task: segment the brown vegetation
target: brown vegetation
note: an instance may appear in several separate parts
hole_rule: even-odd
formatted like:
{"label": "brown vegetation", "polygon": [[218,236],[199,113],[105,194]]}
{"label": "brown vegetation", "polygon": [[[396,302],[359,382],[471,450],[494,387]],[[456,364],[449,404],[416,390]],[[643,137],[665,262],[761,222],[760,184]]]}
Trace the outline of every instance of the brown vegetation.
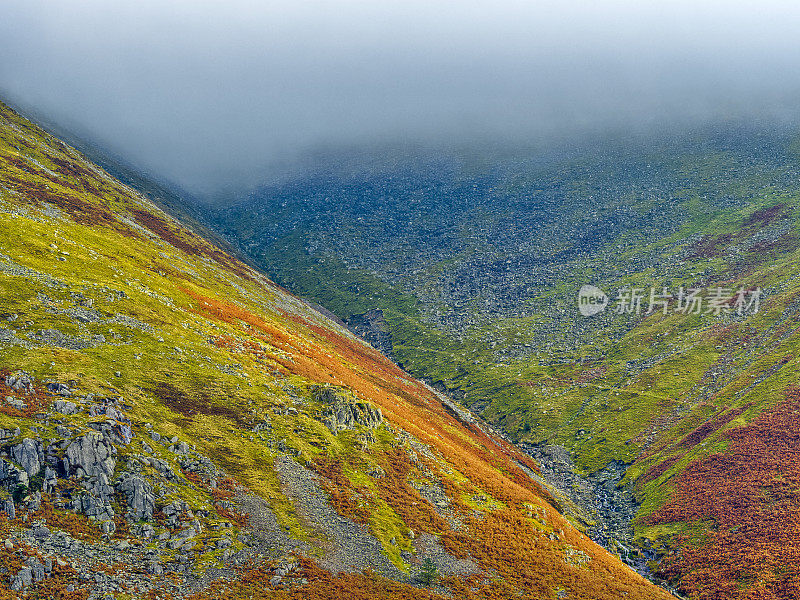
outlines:
{"label": "brown vegetation", "polygon": [[800,387],[786,389],[784,401],[746,426],[734,428],[723,435],[732,442],[729,449],[690,464],[678,480],[672,500],[648,518],[651,524],[685,522],[710,524],[705,538],[681,538],[679,553],[665,558],[662,568],[664,574],[679,581],[685,590],[705,600],[755,600],[800,597],[800,555],[794,542],[800,535],[800,409]]}

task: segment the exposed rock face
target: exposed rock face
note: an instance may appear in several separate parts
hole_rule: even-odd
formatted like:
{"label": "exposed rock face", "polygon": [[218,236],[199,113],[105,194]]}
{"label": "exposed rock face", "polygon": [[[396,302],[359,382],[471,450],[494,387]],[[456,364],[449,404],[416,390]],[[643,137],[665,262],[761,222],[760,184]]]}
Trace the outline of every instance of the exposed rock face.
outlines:
{"label": "exposed rock face", "polygon": [[39,473],[42,468],[42,454],[41,443],[31,438],[25,438],[21,443],[12,447],[12,457],[25,471],[29,478]]}
{"label": "exposed rock face", "polygon": [[7,498],[4,504],[3,508],[6,515],[9,520],[14,520],[16,517],[16,511],[14,502],[12,498]]}
{"label": "exposed rock face", "polygon": [[393,348],[390,331],[390,329],[384,318],[382,310],[378,309],[373,309],[363,314],[351,316],[347,321],[347,326],[354,332],[384,354],[391,356]]}
{"label": "exposed rock face", "polygon": [[104,398],[98,403],[90,405],[88,413],[92,416],[98,416],[105,415],[105,421],[99,421],[93,422],[90,426],[101,432],[112,444],[123,445],[129,444],[133,436],[130,419],[123,413],[119,406],[120,402],[119,398]]}
{"label": "exposed rock face", "polygon": [[95,495],[91,493],[85,493],[77,499],[73,507],[76,510],[83,513],[87,516],[101,522],[112,520],[115,515],[114,511],[110,504],[103,499],[101,495],[109,496],[111,494],[101,494]]}
{"label": "exposed rock face", "polygon": [[147,480],[140,476],[126,474],[117,482],[116,489],[125,496],[129,510],[126,514],[126,518],[132,522],[152,519],[155,505],[155,499],[152,486]]}
{"label": "exposed rock face", "polygon": [[100,522],[109,523],[109,528],[113,525],[114,511],[110,504],[114,489],[110,484],[116,465],[116,460],[114,456],[116,449],[100,433],[90,432],[73,440],[66,449],[64,461],[64,469],[68,475],[74,472],[80,479],[84,479],[83,487],[88,491],[75,500],[75,509]]}
{"label": "exposed rock face", "polygon": [[76,438],[66,449],[65,458],[67,462],[65,471],[69,472],[76,471],[80,475],[88,477],[95,477],[104,476],[107,480],[113,477],[116,461],[114,457],[115,451],[113,445],[109,444],[100,433],[89,432],[83,436]]}
{"label": "exposed rock face", "polygon": [[5,377],[5,384],[11,388],[18,392],[29,394],[33,394],[35,390],[33,386],[34,378],[29,374],[23,371],[17,371]]}
{"label": "exposed rock face", "polygon": [[326,404],[322,417],[323,422],[333,434],[349,429],[355,429],[358,425],[371,429],[377,427],[383,420],[381,409],[366,402],[355,401],[341,394],[336,388],[328,386],[314,386],[311,391],[314,399]]}
{"label": "exposed rock face", "polygon": [[57,484],[57,473],[50,465],[46,466],[45,465],[43,482],[42,489],[45,493],[51,493],[55,488]]}
{"label": "exposed rock face", "polygon": [[29,480],[26,471],[20,469],[15,465],[9,461],[0,459],[0,483],[7,487],[12,487],[18,485],[27,485]]}

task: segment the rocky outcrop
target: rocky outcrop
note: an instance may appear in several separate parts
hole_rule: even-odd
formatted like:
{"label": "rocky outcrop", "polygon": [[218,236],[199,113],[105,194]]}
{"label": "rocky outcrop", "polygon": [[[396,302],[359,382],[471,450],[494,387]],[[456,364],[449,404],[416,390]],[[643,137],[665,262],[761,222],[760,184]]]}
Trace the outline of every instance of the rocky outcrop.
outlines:
{"label": "rocky outcrop", "polygon": [[100,522],[112,521],[115,515],[112,505],[103,498],[110,496],[110,494],[103,494],[83,493],[76,501],[73,505],[73,509],[84,514],[88,517]]}
{"label": "rocky outcrop", "polygon": [[67,448],[65,454],[65,472],[77,474],[79,478],[88,477],[98,477],[103,476],[107,479],[113,477],[116,464],[115,454],[116,450],[100,433],[90,432],[73,440]]}
{"label": "rocky outcrop", "polygon": [[32,394],[35,392],[33,383],[34,384],[35,379],[29,374],[20,370],[6,376],[5,381],[6,386],[18,392],[26,394]]}
{"label": "rocky outcrop", "polygon": [[13,521],[16,517],[16,508],[14,502],[12,498],[7,498],[3,505],[3,511],[8,519]]}
{"label": "rocky outcrop", "polygon": [[52,409],[56,412],[66,415],[70,415],[78,413],[78,408],[76,404],[70,401],[60,400],[55,400],[52,405]]}
{"label": "rocky outcrop", "polygon": [[133,522],[152,519],[155,506],[155,499],[152,486],[149,481],[138,475],[124,474],[122,478],[116,483],[116,490],[122,493],[126,500],[128,508],[126,515],[128,521]]}
{"label": "rocky outcrop", "polygon": [[125,445],[129,444],[133,436],[130,419],[126,416],[121,407],[121,398],[100,398],[100,402],[93,404],[89,407],[88,411],[91,416],[105,416],[105,421],[95,421],[89,425],[99,431],[114,444],[121,445]]}
{"label": "rocky outcrop", "polygon": [[39,473],[42,469],[43,457],[41,442],[30,438],[26,438],[19,444],[13,446],[11,450],[13,459],[22,467],[27,474],[29,478]]}
{"label": "rocky outcrop", "polygon": [[47,559],[44,563],[35,557],[29,557],[26,562],[26,565],[12,577],[10,582],[12,591],[21,591],[31,584],[39,582],[45,579],[48,574],[52,571],[52,559]]}
{"label": "rocky outcrop", "polygon": [[70,388],[66,384],[59,382],[49,382],[45,385],[47,389],[50,393],[60,395],[58,396],[68,397],[72,395]]}
{"label": "rocky outcrop", "polygon": [[8,460],[0,459],[0,484],[7,488],[12,489],[18,485],[27,486],[29,482],[28,473],[23,469],[21,469]]}
{"label": "rocky outcrop", "polygon": [[115,489],[110,485],[116,465],[116,449],[100,433],[90,432],[73,440],[67,448],[63,459],[65,472],[69,474],[74,473],[77,478],[82,481],[86,493],[79,496],[73,504],[73,508],[102,523],[105,533],[113,532],[113,520],[115,513],[110,503]]}
{"label": "rocky outcrop", "polygon": [[351,399],[332,386],[314,386],[311,391],[314,399],[325,404],[322,414],[322,421],[334,435],[343,430],[354,429],[358,426],[373,429],[382,423],[383,419],[381,409],[369,403]]}

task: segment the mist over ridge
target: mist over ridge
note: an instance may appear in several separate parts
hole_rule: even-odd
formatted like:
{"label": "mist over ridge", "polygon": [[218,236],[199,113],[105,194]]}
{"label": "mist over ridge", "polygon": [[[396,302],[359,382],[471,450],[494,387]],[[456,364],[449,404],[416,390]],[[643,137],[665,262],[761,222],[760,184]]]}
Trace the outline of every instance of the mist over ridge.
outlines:
{"label": "mist over ridge", "polygon": [[624,132],[728,118],[794,120],[800,86],[800,67],[794,35],[800,22],[800,9],[791,3],[774,1],[760,4],[678,1],[655,4],[628,2],[383,2],[378,4],[354,1],[290,3],[242,0],[226,3],[175,1],[50,3],[13,0],[5,3],[0,32],[0,95],[79,131],[149,171],[200,194],[259,185],[269,169],[279,169],[315,149],[388,144],[544,144],[556,138],[606,130]]}

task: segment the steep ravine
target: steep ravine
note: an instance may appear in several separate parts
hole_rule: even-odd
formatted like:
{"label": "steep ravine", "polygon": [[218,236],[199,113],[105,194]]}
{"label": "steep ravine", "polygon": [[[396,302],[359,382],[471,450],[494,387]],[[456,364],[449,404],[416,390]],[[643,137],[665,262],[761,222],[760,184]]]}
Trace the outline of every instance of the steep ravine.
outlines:
{"label": "steep ravine", "polygon": [[[535,459],[540,468],[541,475],[528,470],[524,465],[518,465],[551,492],[558,503],[559,510],[582,526],[591,539],[617,556],[638,573],[669,591],[678,598],[683,598],[677,591],[652,573],[649,563],[660,559],[655,549],[641,547],[635,544],[632,523],[639,506],[629,489],[620,484],[628,467],[620,461],[612,461],[603,469],[585,477],[578,474],[567,449],[559,445],[539,445],[522,442],[514,445]],[[509,438],[437,389],[432,388],[447,409],[466,425],[477,426],[488,435],[503,438],[506,442],[513,443]]]}
{"label": "steep ravine", "polygon": [[[638,509],[638,505],[630,491],[625,487],[619,485],[626,472],[626,465],[615,460],[605,468],[586,477],[578,475],[567,448],[557,445],[537,445],[521,442],[517,446],[540,465],[543,482],[563,503],[562,510],[584,526],[590,538],[618,556],[635,570],[652,581],[656,581],[647,563],[658,559],[656,552],[646,548],[640,548],[634,544],[634,533],[631,523]],[[351,331],[388,356],[392,355],[391,337],[386,333],[386,325],[381,311],[377,309],[352,318],[347,323]],[[500,437],[512,444],[510,438],[487,423],[453,399],[454,393],[440,384],[429,385],[452,414],[467,425],[478,425],[487,435]],[[529,474],[539,479],[536,473]]]}
{"label": "steep ravine", "polygon": [[538,445],[521,442],[516,446],[536,460],[545,483],[556,496],[562,495],[569,500],[562,505],[564,513],[572,517],[585,526],[587,535],[594,541],[616,555],[625,563],[643,576],[666,589],[679,598],[684,597],[665,581],[655,576],[650,569],[650,562],[659,560],[659,555],[654,549],[635,545],[632,523],[639,506],[628,487],[620,485],[628,466],[619,461],[612,461],[603,469],[585,477],[578,474],[567,449],[559,445]]}
{"label": "steep ravine", "polygon": [[587,533],[592,540],[610,550],[641,574],[653,580],[647,562],[659,559],[653,550],[637,547],[634,543],[634,534],[631,523],[639,507],[628,488],[619,485],[626,472],[626,465],[615,460],[605,468],[586,477],[577,474],[568,451],[563,446],[537,445],[521,442],[518,446],[535,459],[540,466],[544,479],[581,509],[581,514],[572,515],[583,521]]}

